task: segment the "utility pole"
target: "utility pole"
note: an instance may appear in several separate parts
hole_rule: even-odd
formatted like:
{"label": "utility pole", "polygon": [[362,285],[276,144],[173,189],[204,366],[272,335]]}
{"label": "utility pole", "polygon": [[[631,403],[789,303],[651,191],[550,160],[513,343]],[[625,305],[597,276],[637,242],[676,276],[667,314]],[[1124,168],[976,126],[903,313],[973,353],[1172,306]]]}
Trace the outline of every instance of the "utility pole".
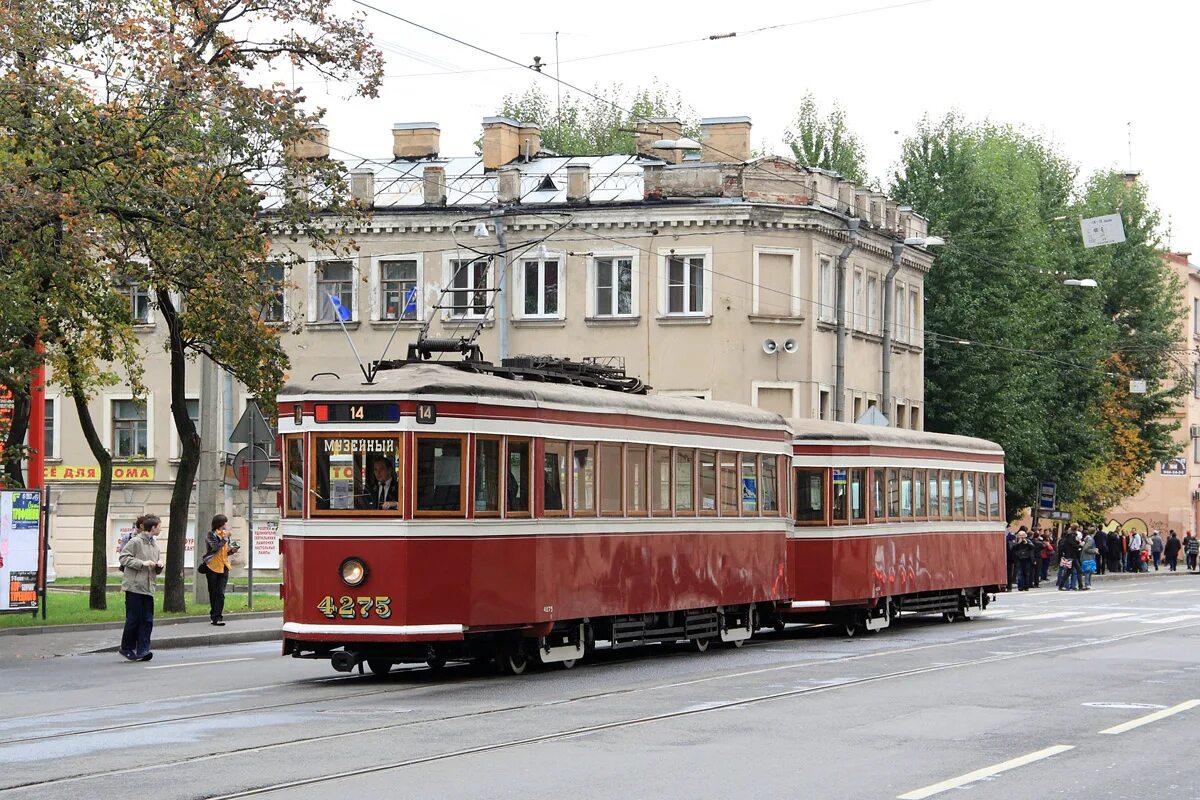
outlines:
{"label": "utility pole", "polygon": [[883,286],[884,297],[883,310],[882,353],[882,385],[881,400],[882,412],[892,426],[896,426],[896,420],[893,419],[891,387],[891,359],[893,339],[894,293],[893,289],[895,276],[900,268],[905,245],[898,242],[892,244],[892,264],[884,279]]}
{"label": "utility pole", "polygon": [[846,314],[846,262],[853,250],[857,247],[859,220],[851,217],[847,222],[850,241],[837,258],[835,276],[836,314],[835,397],[835,420],[841,422],[845,422],[845,374]]}
{"label": "utility pole", "polygon": [[206,578],[197,571],[204,553],[204,538],[212,518],[217,512],[221,465],[220,456],[224,449],[221,444],[222,434],[219,411],[219,379],[217,365],[203,353],[198,360],[200,371],[200,426],[201,452],[198,473],[198,484],[194,540],[193,567],[194,600],[198,603],[207,603],[209,598]]}

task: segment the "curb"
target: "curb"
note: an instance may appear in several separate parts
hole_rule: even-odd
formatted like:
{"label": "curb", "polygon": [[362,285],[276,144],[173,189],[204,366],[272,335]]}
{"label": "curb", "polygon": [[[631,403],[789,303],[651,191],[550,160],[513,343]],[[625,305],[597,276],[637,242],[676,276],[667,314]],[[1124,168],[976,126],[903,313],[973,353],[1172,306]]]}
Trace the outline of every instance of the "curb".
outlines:
{"label": "curb", "polygon": [[[152,650],[180,649],[194,647],[261,642],[281,640],[282,628],[269,629],[183,636],[165,638],[152,643]],[[117,653],[119,646],[111,646],[87,651],[81,654]]]}
{"label": "curb", "polygon": [[[123,621],[114,622],[32,626],[6,629],[0,630],[0,637],[93,631],[120,630],[125,626]],[[177,624],[209,621],[210,617],[206,614],[181,617],[173,617],[168,620],[156,621],[156,628],[161,631]],[[282,611],[270,611],[266,612],[247,612],[226,615],[229,620],[282,618]]]}

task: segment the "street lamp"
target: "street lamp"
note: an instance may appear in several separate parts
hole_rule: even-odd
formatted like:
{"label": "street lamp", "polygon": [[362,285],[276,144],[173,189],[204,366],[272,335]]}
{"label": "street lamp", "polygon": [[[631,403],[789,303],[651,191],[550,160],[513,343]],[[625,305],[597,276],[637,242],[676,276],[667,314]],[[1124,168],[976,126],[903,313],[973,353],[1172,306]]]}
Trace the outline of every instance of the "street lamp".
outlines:
{"label": "street lamp", "polygon": [[881,372],[882,377],[881,406],[890,423],[894,415],[891,408],[891,365],[892,333],[894,310],[894,277],[900,269],[905,246],[920,247],[940,246],[945,244],[945,240],[939,236],[907,237],[901,243],[897,242],[892,245],[892,264],[885,278],[883,288],[884,294],[883,347]]}

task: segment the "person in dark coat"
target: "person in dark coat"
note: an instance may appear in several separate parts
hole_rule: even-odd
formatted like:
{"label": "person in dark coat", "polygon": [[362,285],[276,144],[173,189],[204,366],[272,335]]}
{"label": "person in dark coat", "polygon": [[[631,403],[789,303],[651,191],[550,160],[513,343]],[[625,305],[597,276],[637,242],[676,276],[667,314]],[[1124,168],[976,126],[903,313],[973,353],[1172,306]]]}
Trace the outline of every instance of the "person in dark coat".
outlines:
{"label": "person in dark coat", "polygon": [[1098,527],[1094,529],[1094,542],[1097,552],[1096,559],[1096,574],[1104,574],[1106,570],[1107,546],[1108,535]]}
{"label": "person in dark coat", "polygon": [[1070,561],[1069,567],[1060,565],[1057,584],[1058,590],[1077,589],[1082,586],[1082,579],[1080,561],[1080,555],[1081,549],[1077,526],[1073,525],[1064,532],[1058,543],[1058,553],[1062,562]]}
{"label": "person in dark coat", "polygon": [[1107,548],[1108,568],[1110,572],[1117,573],[1121,571],[1122,557],[1122,553],[1121,549],[1122,545],[1120,533],[1115,529],[1107,534]]}
{"label": "person in dark coat", "polygon": [[1169,571],[1177,571],[1177,566],[1178,556],[1181,549],[1182,545],[1175,531],[1171,529],[1167,540],[1164,545],[1164,550],[1163,554]]}
{"label": "person in dark coat", "polygon": [[1027,591],[1031,582],[1034,569],[1034,561],[1036,553],[1035,546],[1028,537],[1025,527],[1021,526],[1017,533],[1012,549],[1013,556],[1016,567],[1016,579],[1018,591]]}

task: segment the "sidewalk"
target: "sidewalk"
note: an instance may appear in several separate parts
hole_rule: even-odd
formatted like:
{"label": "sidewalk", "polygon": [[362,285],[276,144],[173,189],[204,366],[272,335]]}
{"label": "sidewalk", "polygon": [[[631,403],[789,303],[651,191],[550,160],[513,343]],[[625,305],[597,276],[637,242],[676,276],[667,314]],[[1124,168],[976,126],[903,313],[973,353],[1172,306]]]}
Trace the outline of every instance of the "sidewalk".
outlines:
{"label": "sidewalk", "polygon": [[[1168,571],[1165,566],[1161,566],[1159,571],[1155,572],[1152,566],[1149,573],[1135,573],[1129,572],[1096,574],[1092,576],[1094,586],[1110,582],[1127,584],[1131,587],[1138,583],[1154,581],[1170,578],[1181,579],[1185,577],[1200,578],[1200,572],[1189,572],[1182,566],[1175,572]],[[1041,589],[1055,589],[1058,570],[1057,566],[1052,566],[1049,572],[1049,580],[1041,582]],[[1015,585],[1011,591],[1016,591]]]}
{"label": "sidewalk", "polygon": [[[22,661],[96,653],[115,653],[118,648],[123,622],[19,628],[0,631],[0,663],[12,660]],[[277,641],[281,639],[282,612],[253,612],[227,616],[225,627],[211,626],[208,616],[201,616],[166,619],[156,622],[152,638],[153,650],[254,642]]]}

